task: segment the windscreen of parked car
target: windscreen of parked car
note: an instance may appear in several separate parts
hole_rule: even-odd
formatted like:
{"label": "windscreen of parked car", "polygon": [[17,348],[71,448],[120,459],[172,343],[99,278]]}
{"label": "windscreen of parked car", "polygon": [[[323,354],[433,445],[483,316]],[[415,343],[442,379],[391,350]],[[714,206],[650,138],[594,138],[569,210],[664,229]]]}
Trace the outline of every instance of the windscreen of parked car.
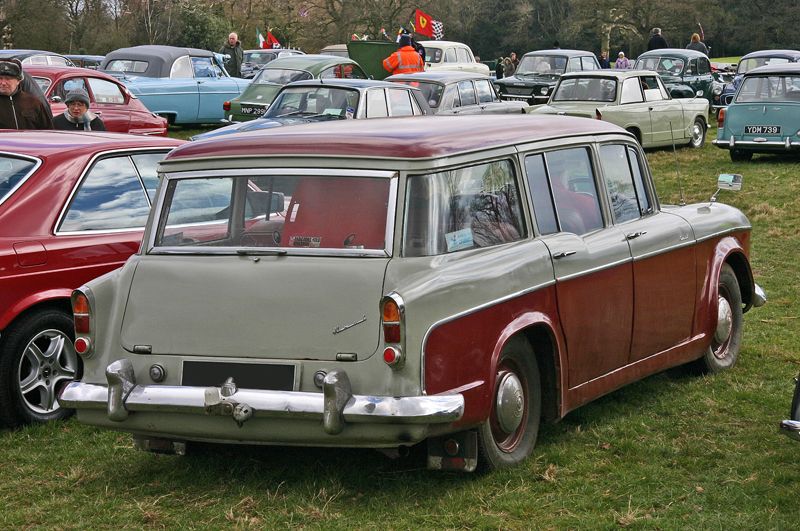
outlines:
{"label": "windscreen of parked car", "polygon": [[451,170],[421,175],[410,176],[407,183],[404,228],[403,251],[405,256],[428,256],[445,254],[468,249],[487,247],[515,241],[526,236],[521,210],[519,188],[512,163],[507,160],[499,160]]}
{"label": "windscreen of parked car", "polygon": [[245,52],[244,55],[243,62],[246,62],[254,64],[261,65],[265,64],[275,59],[277,56],[276,52]]}
{"label": "windscreen of parked car", "polygon": [[316,116],[343,119],[353,119],[358,108],[359,92],[355,90],[342,88],[320,86],[322,87],[287,87],[283,89],[263,116],[265,118],[274,118],[288,116]]}
{"label": "windscreen of parked car", "polygon": [[427,101],[430,107],[435,108],[439,107],[444,90],[444,86],[436,83],[430,82],[410,80],[399,80],[396,82],[420,89],[424,97]]}
{"label": "windscreen of parked car", "polygon": [[206,177],[168,180],[164,204],[155,238],[155,253],[162,247],[193,247],[182,252],[245,253],[279,249],[284,252],[316,253],[385,256],[387,245],[387,227],[392,181],[387,178],[333,175],[267,175],[256,177]]}
{"label": "windscreen of parked car", "polygon": [[37,166],[37,161],[24,158],[19,158],[7,155],[0,155],[0,205],[15,192],[29,176]]}
{"label": "windscreen of parked car", "polygon": [[738,103],[759,102],[800,102],[800,76],[782,75],[774,75],[772,76],[746,76],[734,100]]}
{"label": "windscreen of parked car", "polygon": [[568,62],[566,57],[557,55],[535,55],[537,56],[525,55],[521,60],[515,72],[515,75],[530,74],[561,74],[565,72]]}
{"label": "windscreen of parked car", "polygon": [[275,84],[284,85],[291,82],[312,79],[312,74],[306,71],[289,69],[273,68],[268,67],[259,71],[254,78],[252,84]]}
{"label": "windscreen of parked car", "polygon": [[136,60],[117,59],[110,61],[106,67],[106,70],[113,71],[131,73],[141,74],[147,71],[148,65],[147,61]]}
{"label": "windscreen of parked car", "polygon": [[615,101],[616,97],[617,80],[610,78],[586,77],[573,77],[569,78],[562,78],[552,97],[552,102],[569,101],[580,101],[611,102]]}
{"label": "windscreen of parked car", "polygon": [[781,57],[754,57],[741,60],[738,64],[736,74],[743,74],[757,67],[768,65],[773,65],[786,64],[790,62],[789,58]]}
{"label": "windscreen of parked car", "polygon": [[644,70],[654,70],[661,74],[680,75],[684,67],[684,60],[680,58],[670,57],[646,57],[638,59],[635,65],[635,69]]}

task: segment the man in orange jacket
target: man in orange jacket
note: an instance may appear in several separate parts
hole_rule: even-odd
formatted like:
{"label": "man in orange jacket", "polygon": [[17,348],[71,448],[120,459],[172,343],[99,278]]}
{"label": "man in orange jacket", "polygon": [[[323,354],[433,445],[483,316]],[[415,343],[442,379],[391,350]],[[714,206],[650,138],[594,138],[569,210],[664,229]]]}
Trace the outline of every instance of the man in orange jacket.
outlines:
{"label": "man in orange jacket", "polygon": [[412,45],[411,36],[407,34],[402,34],[399,41],[400,48],[383,61],[383,66],[391,75],[396,74],[402,74],[420,72],[424,71],[424,61]]}

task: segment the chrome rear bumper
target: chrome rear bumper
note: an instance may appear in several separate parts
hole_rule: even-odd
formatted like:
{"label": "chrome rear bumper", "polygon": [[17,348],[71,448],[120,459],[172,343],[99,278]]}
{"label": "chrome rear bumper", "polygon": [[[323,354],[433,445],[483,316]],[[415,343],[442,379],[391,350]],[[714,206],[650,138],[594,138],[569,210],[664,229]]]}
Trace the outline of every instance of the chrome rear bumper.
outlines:
{"label": "chrome rear bumper", "polygon": [[773,151],[778,151],[782,150],[789,151],[800,149],[800,141],[793,141],[788,137],[781,141],[770,141],[765,139],[749,140],[738,140],[732,137],[728,140],[722,140],[716,139],[712,140],[712,144],[723,149],[748,148],[756,150],[763,149]]}
{"label": "chrome rear bumper", "polygon": [[346,371],[334,370],[325,375],[322,393],[273,391],[249,389],[238,389],[231,378],[220,387],[199,387],[156,385],[137,385],[132,364],[127,358],[110,364],[106,370],[108,385],[73,382],[64,388],[59,400],[61,407],[79,409],[106,409],[109,420],[121,422],[134,412],[163,412],[232,417],[240,426],[251,418],[320,419],[326,433],[335,435],[342,431],[346,423],[371,423],[428,425],[450,423],[462,418],[465,400],[461,394],[447,395],[400,397],[353,395]]}

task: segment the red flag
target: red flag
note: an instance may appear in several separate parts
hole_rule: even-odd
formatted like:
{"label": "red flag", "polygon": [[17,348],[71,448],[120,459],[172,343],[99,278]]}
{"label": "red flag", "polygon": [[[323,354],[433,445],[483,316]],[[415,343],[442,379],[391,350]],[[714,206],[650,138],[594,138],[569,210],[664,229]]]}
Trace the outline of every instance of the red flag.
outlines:
{"label": "red flag", "polygon": [[433,22],[432,17],[428,14],[418,9],[417,9],[415,13],[415,32],[433,39]]}
{"label": "red flag", "polygon": [[265,48],[281,48],[281,44],[280,43],[268,29],[267,37],[265,43]]}

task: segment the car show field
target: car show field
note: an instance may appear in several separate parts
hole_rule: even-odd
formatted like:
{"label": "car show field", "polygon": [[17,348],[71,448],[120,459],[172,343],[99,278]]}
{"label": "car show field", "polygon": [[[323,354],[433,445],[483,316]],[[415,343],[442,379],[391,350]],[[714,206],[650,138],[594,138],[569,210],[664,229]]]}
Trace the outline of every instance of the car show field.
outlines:
{"label": "car show field", "polygon": [[[0,524],[4,527],[112,527],[122,522],[131,527],[195,527],[429,528],[456,527],[507,528],[604,528],[632,526],[662,528],[793,528],[800,513],[795,497],[799,486],[796,444],[777,433],[778,422],[787,417],[800,346],[797,264],[800,259],[797,159],[782,155],[756,155],[751,163],[734,163],[708,140],[701,149],[648,151],[647,155],[662,203],[703,202],[714,193],[717,173],[739,173],[745,177],[741,193],[720,192],[719,200],[743,210],[753,224],[752,261],[754,276],[769,296],[769,304],[745,315],[745,333],[737,367],[715,376],[696,376],[677,369],[658,374],[614,392],[568,414],[559,424],[543,424],[533,456],[519,466],[485,475],[444,474],[425,471],[424,449],[416,448],[395,460],[363,450],[223,446],[206,444],[191,445],[186,456],[164,456],[134,451],[129,435],[97,430],[70,421],[0,431],[0,498],[4,503]],[[192,136],[197,130],[178,130],[170,136]],[[708,137],[717,136],[713,123]]]}

